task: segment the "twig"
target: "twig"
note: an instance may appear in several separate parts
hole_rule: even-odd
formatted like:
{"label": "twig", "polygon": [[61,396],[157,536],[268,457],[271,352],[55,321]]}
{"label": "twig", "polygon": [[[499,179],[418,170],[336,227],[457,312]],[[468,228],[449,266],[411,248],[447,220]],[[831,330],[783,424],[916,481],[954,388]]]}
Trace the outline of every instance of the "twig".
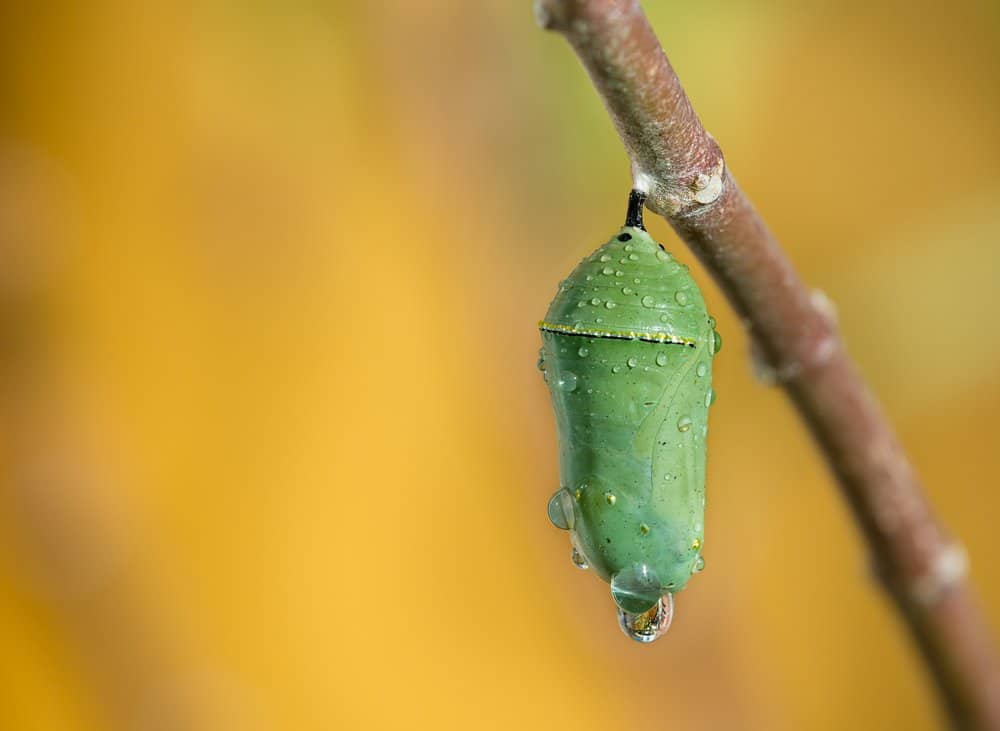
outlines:
{"label": "twig", "polygon": [[748,329],[758,363],[789,395],[818,442],[863,532],[879,577],[909,627],[936,682],[952,722],[957,728],[1000,729],[1000,672],[989,633],[965,581],[965,554],[932,516],[916,476],[877,403],[842,346],[830,302],[806,287],[726,168],[720,148],[702,126],[636,0],[536,0],[536,16],[541,26],[561,33],[576,51],[604,102],[630,157],[635,187],[648,195],[646,206],[666,219],[706,266]]}

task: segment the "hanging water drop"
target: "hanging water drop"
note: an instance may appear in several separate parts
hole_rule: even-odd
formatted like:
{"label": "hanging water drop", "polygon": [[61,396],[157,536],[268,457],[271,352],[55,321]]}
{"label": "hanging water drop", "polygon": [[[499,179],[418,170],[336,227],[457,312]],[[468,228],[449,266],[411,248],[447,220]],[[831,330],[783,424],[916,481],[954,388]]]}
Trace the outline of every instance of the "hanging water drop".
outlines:
{"label": "hanging water drop", "polygon": [[683,432],[687,432],[690,428],[692,424],[692,419],[687,416],[681,416],[677,423],[677,427],[678,431]]}
{"label": "hanging water drop", "polygon": [[629,613],[642,613],[655,606],[661,595],[661,588],[659,580],[655,572],[645,564],[635,564],[614,575],[611,581],[611,591],[613,599],[620,608]]}
{"label": "hanging water drop", "polygon": [[704,570],[705,565],[705,561],[702,556],[698,556],[692,569],[692,574],[699,573]]}
{"label": "hanging water drop", "polygon": [[548,504],[547,511],[548,517],[554,526],[563,530],[567,530],[571,529],[574,523],[574,517],[572,497],[566,489],[559,489],[552,496]]}
{"label": "hanging water drop", "polygon": [[625,635],[636,641],[644,644],[651,643],[666,633],[672,623],[673,613],[673,603],[672,594],[668,593],[661,597],[653,607],[643,613],[631,613],[619,608],[618,613],[619,624]]}
{"label": "hanging water drop", "polygon": [[584,570],[589,569],[589,563],[583,554],[579,552],[577,548],[573,546],[571,553],[571,559],[574,565],[578,568]]}

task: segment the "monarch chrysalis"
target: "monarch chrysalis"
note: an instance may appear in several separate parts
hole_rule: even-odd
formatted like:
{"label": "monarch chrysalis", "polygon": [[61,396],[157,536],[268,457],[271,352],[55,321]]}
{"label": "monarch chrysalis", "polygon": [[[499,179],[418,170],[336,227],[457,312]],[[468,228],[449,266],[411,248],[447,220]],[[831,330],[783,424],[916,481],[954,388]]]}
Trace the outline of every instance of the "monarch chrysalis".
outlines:
{"label": "monarch chrysalis", "polygon": [[672,615],[672,593],[682,590],[691,576],[703,567],[706,438],[708,408],[715,398],[711,385],[711,361],[721,343],[700,291],[687,270],[646,233],[642,220],[643,193],[632,191],[625,226],[563,280],[544,320],[539,323],[543,343],[538,364],[548,384],[557,424],[561,486],[549,501],[548,516],[555,526],[570,531],[573,562],[609,582],[623,631],[634,639],[648,643],[667,631]]}

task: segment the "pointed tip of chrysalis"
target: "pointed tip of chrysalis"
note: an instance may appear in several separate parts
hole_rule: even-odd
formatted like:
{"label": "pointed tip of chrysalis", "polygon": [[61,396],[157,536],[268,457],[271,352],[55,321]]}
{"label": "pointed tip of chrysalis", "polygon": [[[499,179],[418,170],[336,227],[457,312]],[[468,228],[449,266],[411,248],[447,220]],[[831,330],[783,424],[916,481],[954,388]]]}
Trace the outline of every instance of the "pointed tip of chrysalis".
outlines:
{"label": "pointed tip of chrysalis", "polygon": [[626,216],[624,226],[637,228],[644,231],[646,230],[643,221],[643,209],[646,198],[646,194],[640,190],[634,189],[630,191]]}

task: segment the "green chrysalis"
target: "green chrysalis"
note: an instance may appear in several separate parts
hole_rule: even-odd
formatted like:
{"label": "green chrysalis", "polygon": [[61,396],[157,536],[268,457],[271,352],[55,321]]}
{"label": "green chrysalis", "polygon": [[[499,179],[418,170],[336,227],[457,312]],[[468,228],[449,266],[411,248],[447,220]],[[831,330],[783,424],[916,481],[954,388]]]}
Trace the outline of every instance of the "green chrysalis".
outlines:
{"label": "green chrysalis", "polygon": [[623,630],[637,641],[650,642],[665,632],[672,617],[672,594],[683,589],[691,575],[703,568],[706,439],[708,409],[714,398],[711,383],[712,360],[721,343],[700,291],[685,266],[675,261],[642,227],[643,194],[633,190],[625,225],[605,244],[581,262],[561,285],[540,327],[543,343],[538,362],[549,388],[557,425],[561,486],[551,498],[547,511],[553,524],[570,532],[573,562],[610,582]]}

